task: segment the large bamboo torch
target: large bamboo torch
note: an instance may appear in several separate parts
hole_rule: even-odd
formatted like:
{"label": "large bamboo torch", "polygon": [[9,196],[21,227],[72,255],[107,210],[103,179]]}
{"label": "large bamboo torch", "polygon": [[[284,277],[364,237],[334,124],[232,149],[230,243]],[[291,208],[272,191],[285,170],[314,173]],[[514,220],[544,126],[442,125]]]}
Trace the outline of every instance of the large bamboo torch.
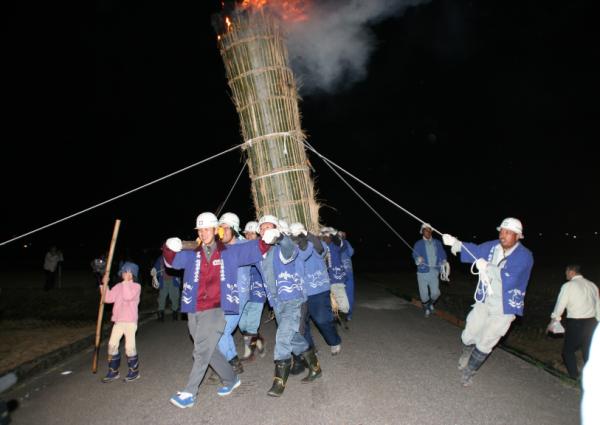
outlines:
{"label": "large bamboo torch", "polygon": [[[262,7],[239,7],[229,16],[221,15],[217,28],[219,49],[224,62],[232,98],[239,116],[242,136],[252,185],[251,189],[257,218],[268,213],[290,222],[302,222],[311,231],[316,232],[319,227],[318,204],[315,199],[315,191],[304,146],[305,135],[302,130],[298,102],[299,98],[296,83],[288,62],[288,53],[280,20]],[[260,0],[261,5],[267,2]]]}

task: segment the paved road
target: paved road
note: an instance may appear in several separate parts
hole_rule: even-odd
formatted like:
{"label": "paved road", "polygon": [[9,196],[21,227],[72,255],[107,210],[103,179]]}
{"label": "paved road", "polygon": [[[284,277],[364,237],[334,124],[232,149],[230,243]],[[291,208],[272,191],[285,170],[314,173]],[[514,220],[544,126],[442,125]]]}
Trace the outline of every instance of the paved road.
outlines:
{"label": "paved road", "polygon": [[[97,375],[90,373],[91,351],[77,355],[39,377],[18,385],[2,397],[19,400],[19,407],[13,414],[13,424],[49,425],[90,424],[166,425],[205,424],[472,424],[578,424],[580,392],[551,375],[501,350],[496,350],[483,366],[471,388],[461,388],[456,364],[460,348],[459,329],[437,317],[425,319],[416,307],[389,294],[379,286],[365,282],[358,289],[356,314],[349,331],[342,333],[343,349],[340,355],[332,357],[320,336],[316,338],[324,377],[311,384],[302,384],[299,377],[291,377],[283,397],[279,399],[268,397],[265,393],[270,387],[273,370],[272,354],[249,365],[241,376],[242,386],[226,397],[217,397],[215,385],[201,385],[195,407],[183,410],[170,405],[169,397],[184,386],[190,369],[192,344],[188,337],[186,322],[149,322],[139,327],[137,338],[142,378],[132,383],[117,382],[102,384],[100,379],[106,371],[106,365],[102,363]],[[271,354],[275,328],[272,321],[263,327]]]}

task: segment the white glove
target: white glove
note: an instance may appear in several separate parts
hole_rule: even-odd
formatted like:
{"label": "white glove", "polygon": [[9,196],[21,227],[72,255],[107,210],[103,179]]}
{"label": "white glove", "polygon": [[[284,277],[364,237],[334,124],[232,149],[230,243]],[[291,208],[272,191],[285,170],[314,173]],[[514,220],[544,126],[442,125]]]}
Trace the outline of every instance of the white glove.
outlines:
{"label": "white glove", "polygon": [[157,270],[153,267],[150,271],[151,276],[153,276],[153,277],[157,275]]}
{"label": "white glove", "polygon": [[180,252],[182,249],[182,240],[176,237],[172,237],[172,238],[167,239],[166,244],[167,247],[171,250],[175,252]]}
{"label": "white glove", "polygon": [[488,262],[481,258],[477,260],[476,260],[475,264],[479,272],[479,277],[482,282],[488,285],[492,282],[488,275],[486,271],[487,270]]}
{"label": "white glove", "polygon": [[152,279],[152,285],[155,289],[159,289],[160,285],[160,284],[156,276],[153,276]]}
{"label": "white glove", "polygon": [[457,240],[458,239],[449,234],[444,234],[443,233],[442,238],[444,245],[451,246],[453,246]]}
{"label": "white glove", "polygon": [[451,252],[453,255],[457,255],[461,250],[462,245],[461,241],[451,235],[447,234],[443,234],[442,236],[443,242],[446,246],[447,245],[451,247]]}
{"label": "white glove", "polygon": [[272,244],[279,238],[281,234],[279,230],[275,228],[271,228],[266,230],[262,238],[263,241],[268,244]]}
{"label": "white glove", "polygon": [[481,258],[480,258],[475,262],[477,269],[481,272],[485,272],[487,268],[488,264],[489,263],[485,260]]}
{"label": "white glove", "polygon": [[417,259],[417,265],[421,265],[424,261],[424,258],[420,256]]}

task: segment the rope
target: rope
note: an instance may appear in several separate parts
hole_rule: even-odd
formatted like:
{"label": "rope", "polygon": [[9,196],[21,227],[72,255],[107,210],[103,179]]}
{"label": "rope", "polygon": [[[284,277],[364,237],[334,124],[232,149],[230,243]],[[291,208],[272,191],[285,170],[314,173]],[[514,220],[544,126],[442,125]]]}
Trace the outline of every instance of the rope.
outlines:
{"label": "rope", "polygon": [[157,179],[131,190],[99,203],[73,214],[43,226],[21,235],[0,243],[0,246],[2,246],[19,239],[55,225],[82,214],[118,199],[166,179],[208,161],[240,148],[242,144],[235,146],[215,155],[211,156],[179,170]]}
{"label": "rope", "polygon": [[[359,194],[351,184],[332,167],[329,163],[325,162],[325,163],[346,185],[355,193],[358,198],[362,200],[369,209],[398,237],[413,253],[417,253],[414,249],[386,220],[370,205],[366,199]],[[426,266],[434,268],[441,268],[441,279],[444,281],[449,281],[449,264],[445,263],[448,267],[432,265],[426,263]]]}
{"label": "rope", "polygon": [[248,162],[244,162],[243,166],[225,199],[217,211],[216,214],[217,218],[219,216],[221,212],[229,198],[233,191],[246,167],[247,163]]}
{"label": "rope", "polygon": [[[325,162],[334,166],[349,176],[381,197],[404,212],[408,215],[420,222],[422,224],[427,223],[421,219],[414,214],[409,211],[369,185],[348,171],[343,168],[320,153],[306,141],[302,141],[305,145],[310,150],[318,156]],[[476,261],[477,257],[466,248],[461,241],[461,246]],[[441,236],[444,236],[440,231],[431,226],[432,230]]]}
{"label": "rope", "polygon": [[325,163],[351,190],[355,193],[358,198],[362,200],[369,209],[390,229],[410,250],[414,252],[414,250],[410,244],[403,238],[400,235],[368,202],[365,198],[360,195],[348,181],[335,170],[329,163],[325,162]]}

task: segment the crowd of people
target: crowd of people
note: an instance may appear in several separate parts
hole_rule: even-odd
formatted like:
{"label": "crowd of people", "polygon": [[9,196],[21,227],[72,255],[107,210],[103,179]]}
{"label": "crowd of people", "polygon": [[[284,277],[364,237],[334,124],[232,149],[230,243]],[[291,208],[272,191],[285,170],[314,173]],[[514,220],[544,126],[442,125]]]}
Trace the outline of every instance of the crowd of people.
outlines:
{"label": "crowd of people", "polygon": [[[267,394],[274,397],[282,397],[289,376],[307,372],[302,382],[312,382],[322,375],[310,329],[313,322],[334,355],[341,353],[342,342],[336,323],[346,327],[352,319],[354,299],[354,283],[351,258],[354,252],[344,233],[330,227],[322,227],[318,235],[307,230],[303,223],[287,223],[272,215],[263,215],[257,222],[251,221],[241,230],[239,217],[233,213],[225,213],[219,218],[207,211],[196,218],[197,240],[191,244],[175,237],[166,240],[150,274],[158,292],[158,319],[163,322],[166,299],[170,299],[174,321],[182,313],[186,313],[189,332],[194,342],[192,367],[186,385],[171,397],[170,402],[181,409],[194,406],[197,392],[209,367],[221,383],[216,394],[226,396],[240,386],[244,363],[266,354],[266,342],[260,334],[261,317],[266,303],[272,308],[277,325],[275,344],[273,348],[274,371],[272,385]],[[476,373],[518,316],[523,316],[526,292],[533,266],[533,253],[521,242],[524,237],[522,222],[509,216],[497,228],[499,238],[479,244],[464,242],[449,234],[442,234],[442,241],[433,238],[433,227],[425,222],[420,228],[421,238],[413,245],[413,259],[417,269],[417,283],[425,317],[430,317],[441,294],[439,281],[448,279],[449,266],[444,244],[462,262],[472,264],[472,270],[478,277],[473,306],[468,314],[461,337],[463,348],[458,362],[462,386],[471,386]],[[580,377],[575,356],[577,349],[582,351],[584,362],[588,361],[593,334],[600,317],[600,300],[597,285],[583,277],[579,264],[569,264],[565,273],[567,281],[562,287],[548,326],[548,332],[565,333],[563,356],[570,376],[576,380]],[[123,281],[106,293],[106,302],[114,302],[113,319],[115,323],[109,344],[109,370],[104,383],[117,379],[119,362],[118,342],[124,334],[129,370],[126,381],[139,378],[139,363],[135,349],[135,334],[139,291],[130,291],[130,284],[137,274],[137,266],[127,263],[120,269]],[[243,353],[238,354],[233,335],[238,327],[243,337]],[[590,378],[584,379],[591,394],[598,390]],[[560,323],[566,309],[565,329]]]}
{"label": "crowd of people", "polygon": [[[166,302],[169,298],[174,321],[185,314],[190,335],[194,342],[192,367],[186,385],[171,397],[171,403],[181,408],[193,407],[197,391],[210,367],[220,382],[217,395],[227,396],[241,384],[239,375],[244,372],[243,362],[251,362],[257,355],[266,356],[266,342],[260,334],[261,319],[266,302],[272,308],[277,327],[273,356],[274,364],[273,383],[267,394],[276,398],[283,394],[289,376],[307,371],[302,382],[312,382],[322,374],[310,328],[312,320],[335,356],[341,352],[342,342],[336,323],[346,327],[351,319],[354,296],[352,262],[353,249],[343,233],[331,227],[322,227],[318,235],[308,231],[302,223],[287,223],[272,215],[264,215],[259,220],[246,223],[242,233],[239,217],[233,213],[225,213],[219,218],[208,211],[196,218],[197,240],[192,242],[173,237],[164,242],[161,254],[150,271],[152,286],[158,290],[158,321],[164,321]],[[137,265],[126,261],[120,268],[121,282],[106,291],[105,302],[114,303],[112,319],[114,323],[108,349],[108,372],[102,381],[107,383],[119,378],[120,355],[118,348],[120,339],[125,335],[125,349],[129,371],[125,380],[132,381],[139,378],[139,362],[135,346],[139,285],[133,282],[138,276]],[[238,353],[232,336],[239,328],[245,345],[243,353]],[[92,267],[104,263],[93,261]],[[93,270],[101,274],[99,267]]]}

